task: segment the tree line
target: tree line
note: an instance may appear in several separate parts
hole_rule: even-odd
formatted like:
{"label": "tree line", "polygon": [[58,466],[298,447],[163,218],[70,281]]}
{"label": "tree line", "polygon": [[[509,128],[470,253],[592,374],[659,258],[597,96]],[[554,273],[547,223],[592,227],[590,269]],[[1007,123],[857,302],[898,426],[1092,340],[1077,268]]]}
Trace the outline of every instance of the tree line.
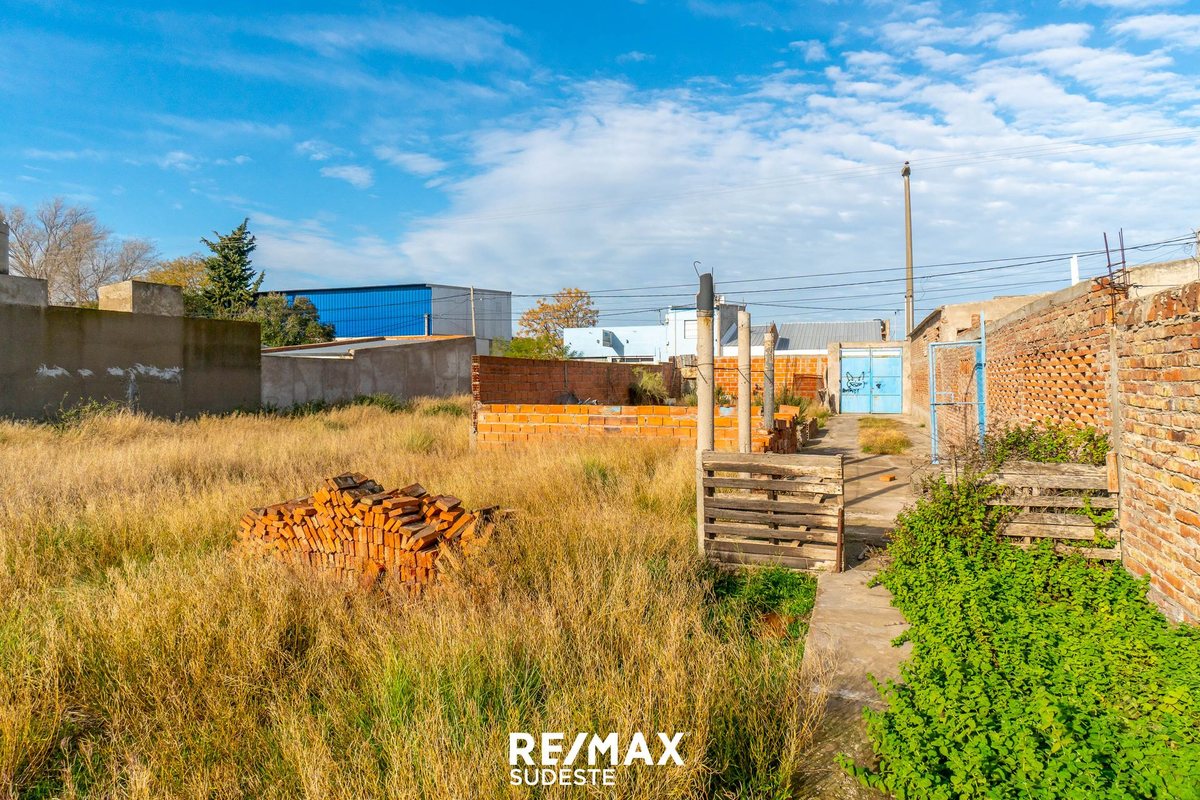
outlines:
{"label": "tree line", "polygon": [[289,303],[284,294],[258,293],[266,273],[254,270],[251,255],[257,247],[247,219],[227,234],[214,233],[214,239],[199,239],[207,251],[164,260],[149,239],[116,237],[87,206],[71,205],[56,197],[30,211],[20,206],[0,207],[0,218],[10,226],[10,268],[15,274],[46,280],[52,304],[95,308],[100,286],[135,278],[180,286],[188,316],[259,322],[264,348],[329,341],[335,334],[333,326],[321,322],[315,305],[302,296]]}

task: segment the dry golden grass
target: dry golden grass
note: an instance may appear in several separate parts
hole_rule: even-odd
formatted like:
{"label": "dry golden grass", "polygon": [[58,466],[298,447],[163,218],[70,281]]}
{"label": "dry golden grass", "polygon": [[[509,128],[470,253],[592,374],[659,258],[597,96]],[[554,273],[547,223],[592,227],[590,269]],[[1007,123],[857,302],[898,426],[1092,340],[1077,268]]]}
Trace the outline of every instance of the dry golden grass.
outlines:
{"label": "dry golden grass", "polygon": [[859,420],[858,440],[860,448],[864,453],[875,454],[902,454],[913,444],[901,428],[900,423],[893,419],[881,417],[864,417]]}
{"label": "dry golden grass", "polygon": [[[779,797],[798,769],[822,700],[801,670],[801,648],[794,642],[765,641],[715,620],[711,577],[694,554],[692,454],[675,448],[622,442],[471,453],[467,421],[427,403],[406,414],[363,405],[296,417],[238,416],[174,423],[124,415],[95,417],[63,429],[0,422],[0,797],[257,798],[448,798],[585,796],[585,790],[517,790],[506,786],[508,731],[685,731],[685,767],[623,769],[612,797]],[[392,487],[414,480],[475,505],[499,503],[521,511],[493,545],[416,604],[351,591],[230,553],[236,521],[247,507],[308,493],[323,476],[359,470]]]}

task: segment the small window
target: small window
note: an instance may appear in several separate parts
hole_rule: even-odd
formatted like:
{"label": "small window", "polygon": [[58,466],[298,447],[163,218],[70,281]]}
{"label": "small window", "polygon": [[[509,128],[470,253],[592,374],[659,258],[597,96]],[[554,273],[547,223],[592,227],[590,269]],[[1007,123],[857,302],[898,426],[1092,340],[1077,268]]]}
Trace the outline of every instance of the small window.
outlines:
{"label": "small window", "polygon": [[697,339],[697,320],[684,320],[684,331],[683,335],[684,339]]}

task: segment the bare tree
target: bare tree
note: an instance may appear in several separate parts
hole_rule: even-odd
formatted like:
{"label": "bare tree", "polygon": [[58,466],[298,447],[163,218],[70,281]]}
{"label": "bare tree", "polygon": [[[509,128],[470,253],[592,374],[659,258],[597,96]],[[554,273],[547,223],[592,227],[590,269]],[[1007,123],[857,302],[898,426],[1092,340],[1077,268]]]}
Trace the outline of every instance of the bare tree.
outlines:
{"label": "bare tree", "polygon": [[117,239],[110,230],[99,224],[94,213],[86,207],[67,205],[61,197],[40,204],[32,215],[22,207],[0,208],[0,217],[9,221],[11,269],[15,274],[47,280],[51,301],[57,304],[78,305],[96,302],[99,286],[144,274],[157,264],[157,253],[152,243],[144,239]]}

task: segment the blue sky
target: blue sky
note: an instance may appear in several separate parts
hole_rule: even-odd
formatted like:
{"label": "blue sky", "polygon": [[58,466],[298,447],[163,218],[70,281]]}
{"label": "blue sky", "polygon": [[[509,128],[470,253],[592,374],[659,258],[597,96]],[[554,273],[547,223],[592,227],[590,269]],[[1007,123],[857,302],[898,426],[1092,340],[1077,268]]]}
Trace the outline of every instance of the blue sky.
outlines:
{"label": "blue sky", "polygon": [[[7,113],[0,129],[0,203],[30,206],[56,195],[91,206],[118,235],[151,238],[165,258],[198,250],[198,238],[250,218],[269,288],[426,281],[503,288],[528,296],[572,284],[602,291],[600,305],[613,325],[654,317],[644,309],[687,300],[688,290],[637,288],[689,282],[698,259],[730,297],[751,300],[757,319],[891,317],[903,305],[900,282],[842,285],[904,265],[900,162],[912,158],[916,260],[919,265],[1091,250],[1122,226],[1130,243],[1161,241],[1200,227],[1195,175],[1200,156],[1200,8],[1197,3],[1117,0],[1102,2],[952,4],[727,2],[723,0],[395,4],[159,4],[148,6],[6,0],[0,39],[0,95]],[[982,272],[929,265],[918,271],[918,314],[947,301],[1053,288],[1066,281],[1066,265],[1057,262]],[[1130,254],[1132,263],[1188,255],[1183,244]],[[1104,257],[1087,256],[1083,274],[1098,273]]]}

